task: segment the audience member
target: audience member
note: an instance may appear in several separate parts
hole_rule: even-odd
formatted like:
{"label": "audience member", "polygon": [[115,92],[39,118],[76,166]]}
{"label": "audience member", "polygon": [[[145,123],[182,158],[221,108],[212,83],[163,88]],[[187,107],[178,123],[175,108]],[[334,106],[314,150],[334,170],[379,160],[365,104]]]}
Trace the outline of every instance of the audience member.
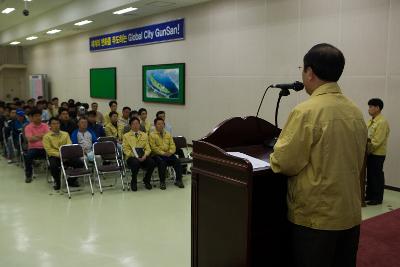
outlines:
{"label": "audience member", "polygon": [[48,124],[42,123],[42,113],[39,109],[35,109],[31,111],[31,121],[25,128],[24,132],[26,138],[28,142],[28,151],[24,154],[25,160],[25,182],[29,184],[32,180],[32,176],[33,172],[32,165],[34,159],[44,159],[46,156],[42,141],[43,137],[49,130]]}
{"label": "audience member", "polygon": [[150,133],[149,139],[152,152],[154,156],[153,158],[155,161],[158,167],[159,176],[160,180],[160,189],[165,190],[166,188],[165,179],[166,181],[166,170],[167,166],[171,166],[175,169],[176,178],[175,185],[180,188],[184,188],[184,185],[182,181],[182,167],[180,162],[174,154],[176,150],[176,146],[170,133],[164,130],[165,125],[163,120],[157,117],[154,121],[155,128],[154,132]]}
{"label": "audience member", "polygon": [[[50,131],[44,135],[43,140],[43,145],[48,157],[50,168],[51,175],[54,179],[54,184],[53,186],[54,190],[59,190],[61,185],[60,174],[61,163],[60,158],[60,153],[59,151],[61,146],[71,144],[71,141],[68,133],[60,130],[60,121],[57,117],[52,117],[49,122],[50,126]],[[77,168],[81,168],[85,166],[81,159],[77,158],[63,162],[65,167],[71,166]],[[79,185],[77,178],[69,178],[68,184],[73,187],[78,187]]]}
{"label": "audience member", "polygon": [[137,175],[140,167],[146,170],[146,173],[143,180],[146,189],[152,189],[151,181],[151,177],[155,166],[154,160],[150,158],[151,150],[148,139],[148,135],[144,133],[139,130],[140,126],[140,120],[135,117],[130,119],[131,132],[126,133],[123,137],[123,141],[122,146],[128,168],[130,168],[132,177],[130,185],[132,191],[137,191]]}
{"label": "audience member", "polygon": [[71,139],[72,143],[81,145],[88,160],[92,162],[93,162],[94,158],[94,156],[92,146],[95,142],[96,144],[97,139],[96,135],[92,130],[88,129],[88,123],[87,119],[83,117],[79,119],[78,124],[78,129],[74,130],[71,135]]}

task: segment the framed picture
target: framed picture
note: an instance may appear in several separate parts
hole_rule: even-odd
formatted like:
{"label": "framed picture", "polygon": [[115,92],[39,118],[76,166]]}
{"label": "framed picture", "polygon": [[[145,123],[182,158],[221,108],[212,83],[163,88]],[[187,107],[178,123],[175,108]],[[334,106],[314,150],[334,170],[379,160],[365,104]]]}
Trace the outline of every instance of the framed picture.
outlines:
{"label": "framed picture", "polygon": [[143,66],[142,72],[143,78],[143,84],[142,88],[143,100],[145,102],[155,102],[177,104],[185,105],[185,63],[176,63],[174,64],[148,65]]}
{"label": "framed picture", "polygon": [[108,68],[90,68],[90,97],[95,98],[112,99],[116,99],[117,95],[116,96],[117,90],[117,71],[115,67]]}

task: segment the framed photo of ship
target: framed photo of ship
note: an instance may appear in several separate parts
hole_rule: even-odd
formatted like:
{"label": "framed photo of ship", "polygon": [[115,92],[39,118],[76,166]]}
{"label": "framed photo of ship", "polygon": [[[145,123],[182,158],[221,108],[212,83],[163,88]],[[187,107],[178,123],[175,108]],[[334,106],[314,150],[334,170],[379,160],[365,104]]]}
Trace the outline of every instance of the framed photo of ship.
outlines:
{"label": "framed photo of ship", "polygon": [[153,102],[177,104],[185,105],[185,63],[176,63],[174,64],[148,65],[142,66],[143,84],[142,88],[143,100],[145,102]]}

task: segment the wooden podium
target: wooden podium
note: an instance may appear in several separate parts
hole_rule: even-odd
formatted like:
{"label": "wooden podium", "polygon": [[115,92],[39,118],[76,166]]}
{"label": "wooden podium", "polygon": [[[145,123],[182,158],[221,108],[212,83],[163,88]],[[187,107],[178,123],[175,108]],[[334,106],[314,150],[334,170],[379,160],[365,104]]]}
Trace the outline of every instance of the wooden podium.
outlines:
{"label": "wooden podium", "polygon": [[269,168],[254,171],[251,164],[246,160],[229,155],[225,152],[241,152],[266,161],[273,149],[268,145],[281,131],[268,122],[257,117],[236,117],[225,121],[215,128],[210,134],[198,141],[193,141],[192,196],[192,267],[265,267],[270,266],[277,267],[290,266],[287,212],[286,198],[287,184],[287,177],[275,174]]}

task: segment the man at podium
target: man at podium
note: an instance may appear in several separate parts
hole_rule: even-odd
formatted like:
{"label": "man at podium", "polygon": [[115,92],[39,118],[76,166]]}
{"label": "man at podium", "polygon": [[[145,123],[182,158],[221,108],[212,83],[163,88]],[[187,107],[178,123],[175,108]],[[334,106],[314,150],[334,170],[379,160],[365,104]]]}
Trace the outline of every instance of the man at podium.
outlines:
{"label": "man at podium", "polygon": [[288,209],[288,218],[292,225],[291,230],[291,235],[293,266],[300,267],[321,267],[330,266],[345,267],[356,266],[356,257],[358,246],[361,218],[360,176],[364,159],[367,141],[367,130],[361,111],[347,98],[343,95],[337,83],[344,69],[345,59],[341,51],[332,45],[326,44],[318,44],[310,49],[303,59],[304,67],[302,73],[302,77],[305,88],[310,98],[293,109],[285,126],[282,131],[270,157],[272,171],[289,176],[287,197]]}

